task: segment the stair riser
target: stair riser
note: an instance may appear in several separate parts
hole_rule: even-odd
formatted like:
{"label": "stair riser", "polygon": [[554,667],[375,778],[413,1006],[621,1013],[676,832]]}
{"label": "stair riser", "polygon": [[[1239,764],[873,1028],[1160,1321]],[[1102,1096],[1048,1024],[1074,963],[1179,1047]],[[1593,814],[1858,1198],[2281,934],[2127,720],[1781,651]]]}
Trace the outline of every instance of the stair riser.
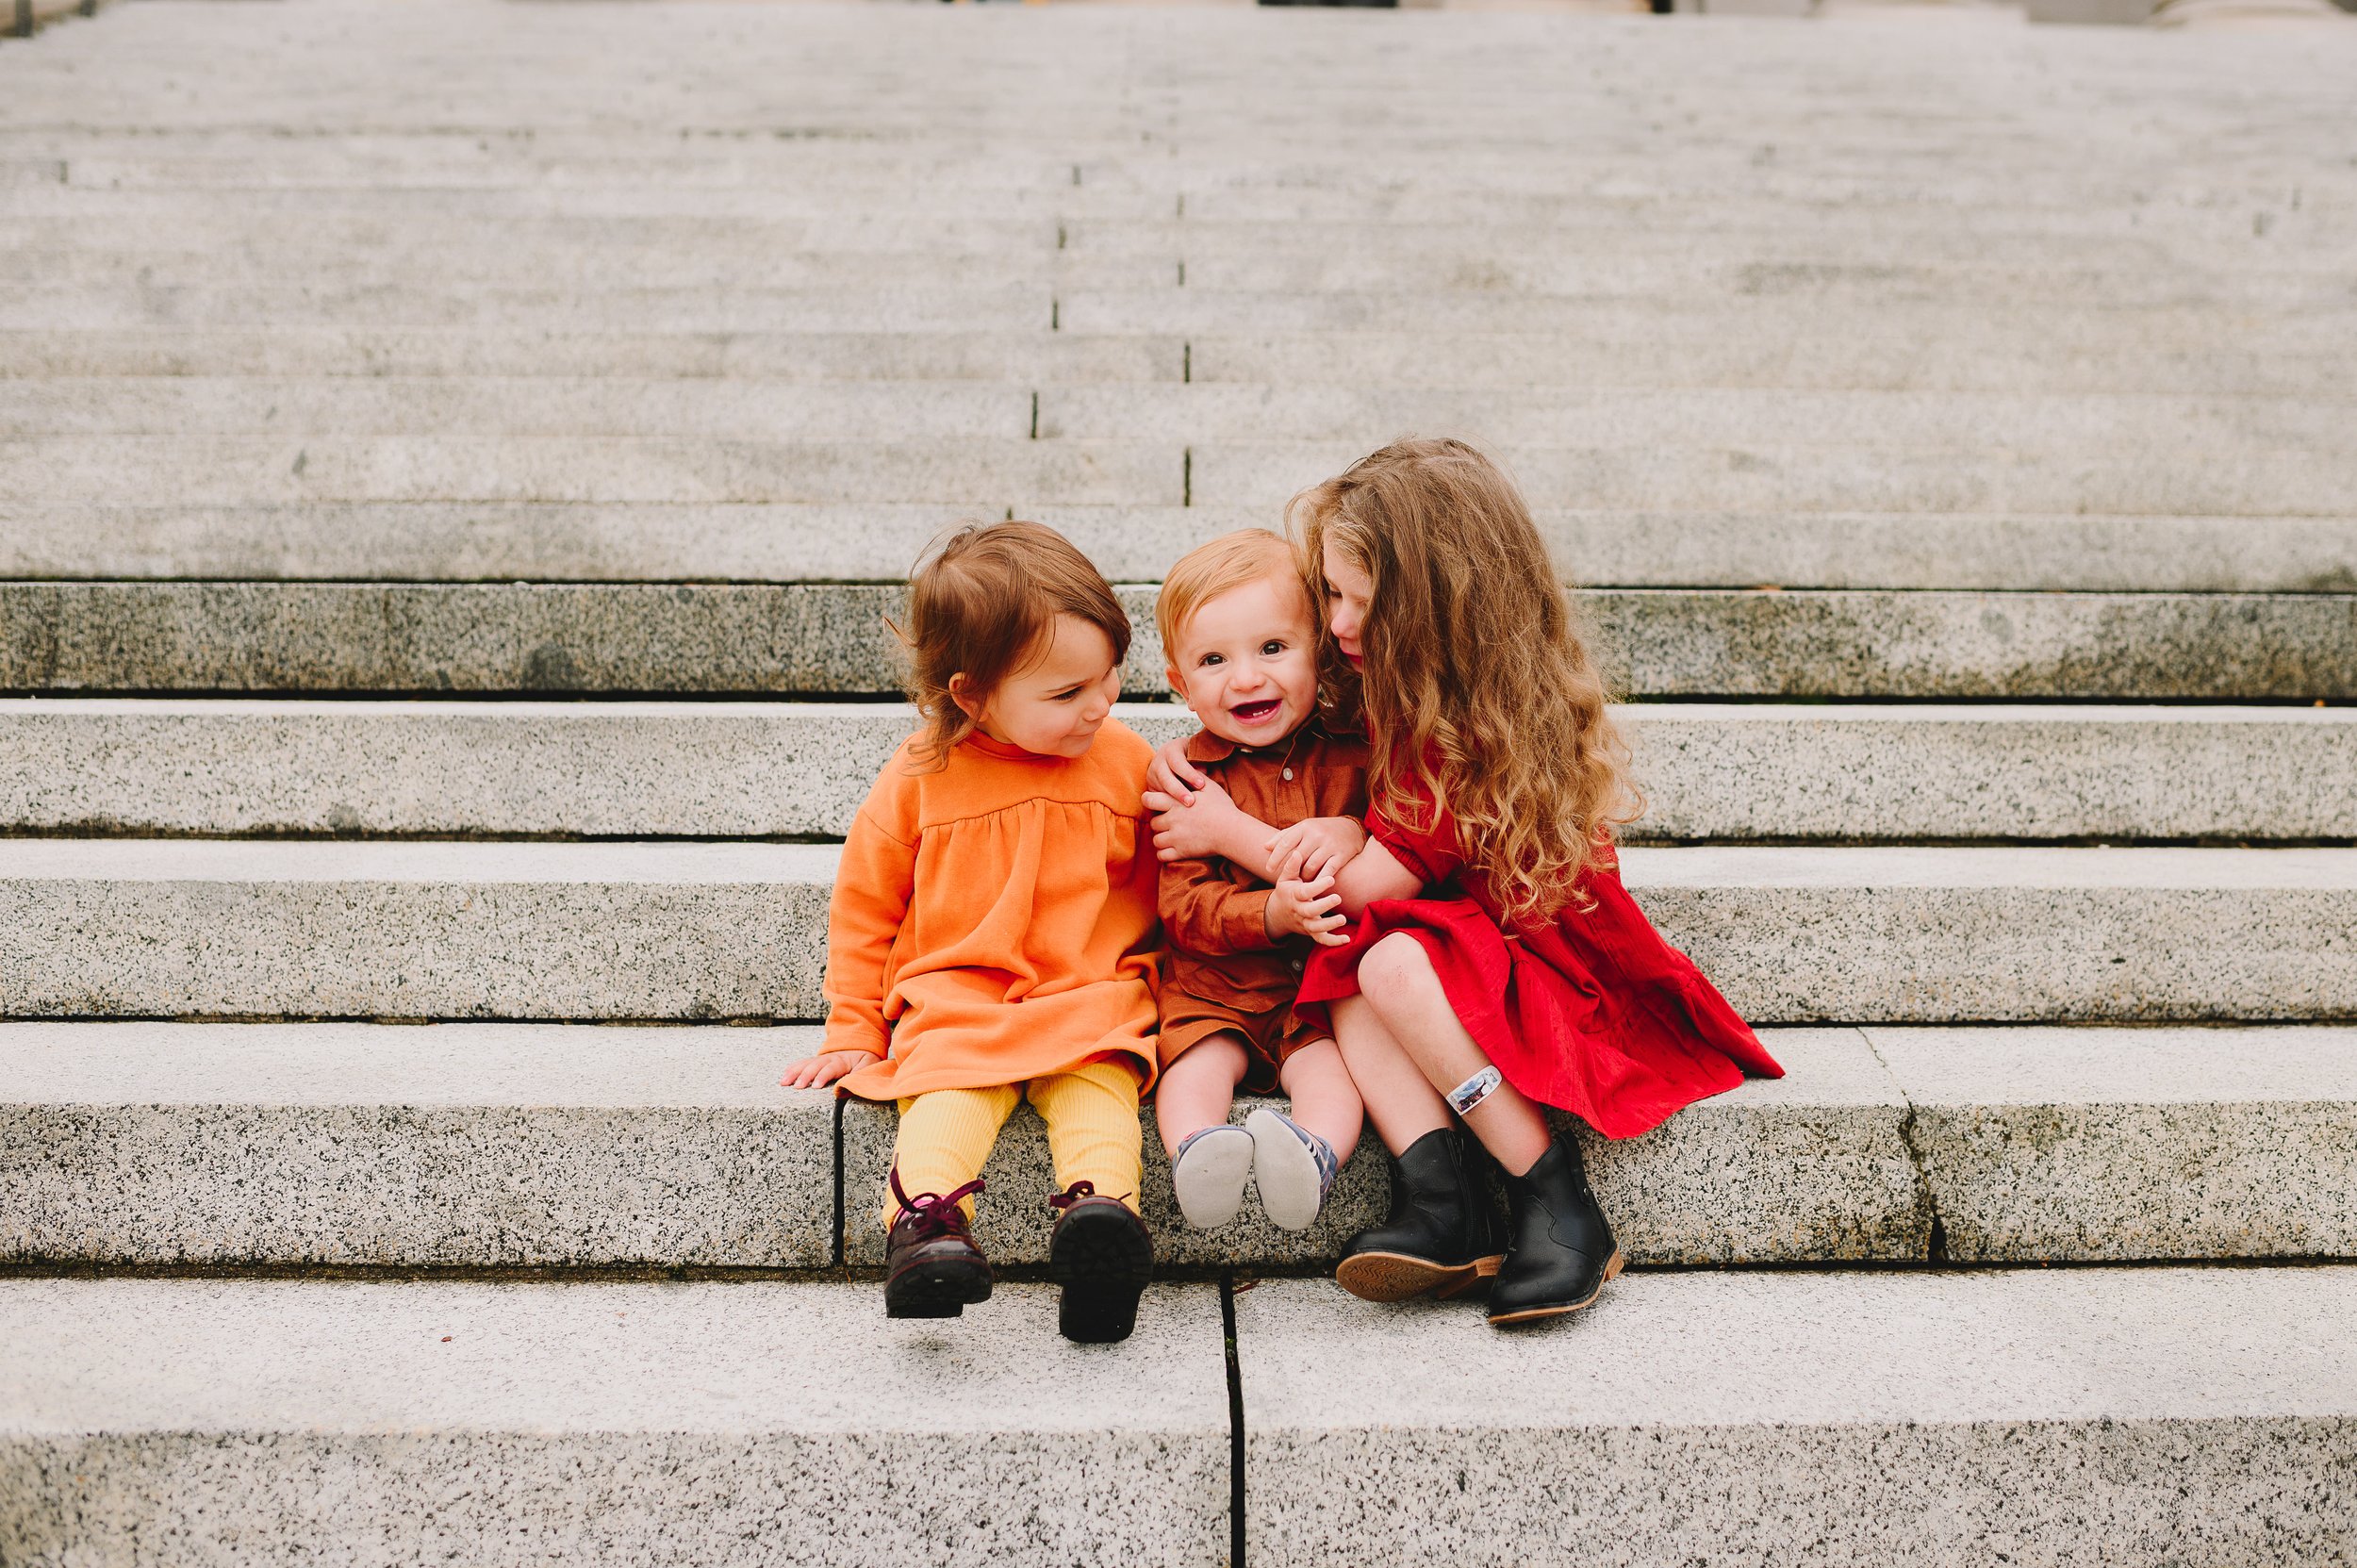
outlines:
{"label": "stair riser", "polygon": [[[904,589],[881,586],[466,585],[212,583],[76,584],[0,582],[0,692],[57,694],[187,693],[876,694],[896,690],[904,666],[886,619],[901,608]],[[2316,700],[2357,698],[2357,595],[2120,595],[1599,589],[1577,596],[1611,678],[1632,696]],[[1135,628],[1123,687],[1135,697],[1166,691],[1148,587],[1122,590]]]}
{"label": "stair riser", "polygon": [[[818,1017],[828,882],[764,879],[750,845],[745,882],[532,881],[528,870],[476,880],[455,870],[403,879],[239,881],[231,864],[178,881],[14,875],[0,880],[0,972],[16,976],[0,1006],[22,1017],[335,1017],[699,1020]],[[1687,950],[1744,1015],[1761,1023],[2019,1021],[2316,1020],[2357,1017],[2357,891],[2345,887],[1946,887],[1651,885],[1632,850],[1632,890],[1669,940]]]}
{"label": "stair riser", "polygon": [[[105,834],[686,837],[840,836],[915,716],[898,705],[249,703],[0,700],[0,832]],[[2357,718],[2339,709],[1912,709],[1643,704],[1619,709],[1648,807],[1626,839],[2357,841]],[[1185,709],[1159,703],[1124,708],[1120,718],[1156,745],[1195,730]]]}

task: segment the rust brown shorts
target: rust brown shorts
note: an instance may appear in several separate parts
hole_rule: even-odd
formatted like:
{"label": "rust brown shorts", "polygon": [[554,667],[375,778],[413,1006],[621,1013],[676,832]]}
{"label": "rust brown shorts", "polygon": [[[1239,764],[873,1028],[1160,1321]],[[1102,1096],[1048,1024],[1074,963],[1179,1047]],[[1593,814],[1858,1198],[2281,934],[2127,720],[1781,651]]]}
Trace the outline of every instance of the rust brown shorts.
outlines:
{"label": "rust brown shorts", "polygon": [[1249,1012],[1166,985],[1162,990],[1159,1057],[1162,1068],[1201,1040],[1226,1030],[1244,1038],[1250,1062],[1241,1087],[1255,1093],[1272,1093],[1277,1088],[1277,1067],[1299,1049],[1327,1036],[1329,1032],[1296,1017],[1292,1005],[1282,1002],[1262,1012]]}

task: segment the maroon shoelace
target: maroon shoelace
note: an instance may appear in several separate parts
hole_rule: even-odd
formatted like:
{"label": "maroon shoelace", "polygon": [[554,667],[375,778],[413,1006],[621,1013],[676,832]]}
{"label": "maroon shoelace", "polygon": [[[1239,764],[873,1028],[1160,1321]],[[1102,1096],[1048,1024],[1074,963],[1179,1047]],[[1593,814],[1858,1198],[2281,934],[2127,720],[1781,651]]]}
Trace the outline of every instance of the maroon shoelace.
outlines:
{"label": "maroon shoelace", "polygon": [[1068,1210],[1081,1199],[1098,1196],[1092,1181],[1085,1180],[1077,1180],[1067,1191],[1050,1196],[1048,1201],[1050,1206],[1061,1212]]}
{"label": "maroon shoelace", "polygon": [[906,1194],[895,1166],[889,1177],[890,1191],[904,1218],[912,1220],[915,1228],[915,1239],[922,1240],[957,1233],[966,1228],[958,1205],[966,1197],[984,1191],[985,1181],[978,1177],[947,1195],[925,1193],[913,1197]]}

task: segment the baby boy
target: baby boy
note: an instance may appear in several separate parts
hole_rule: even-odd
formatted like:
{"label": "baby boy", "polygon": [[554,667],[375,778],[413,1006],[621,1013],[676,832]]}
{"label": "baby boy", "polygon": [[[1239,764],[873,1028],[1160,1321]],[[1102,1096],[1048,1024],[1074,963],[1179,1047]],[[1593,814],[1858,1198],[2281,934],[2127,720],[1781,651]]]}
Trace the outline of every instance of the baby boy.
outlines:
{"label": "baby boy", "polygon": [[[1158,901],[1172,950],[1172,967],[1161,995],[1158,1128],[1171,1155],[1177,1200],[1190,1224],[1206,1229],[1227,1224],[1239,1212],[1250,1178],[1272,1222],[1289,1230],[1309,1227],[1359,1138],[1363,1108],[1333,1040],[1292,1010],[1304,961],[1313,940],[1341,941],[1331,879],[1347,855],[1328,843],[1265,877],[1223,858],[1165,860]],[[1202,724],[1185,753],[1249,815],[1279,830],[1314,819],[1364,817],[1368,755],[1363,738],[1328,730],[1318,711],[1317,622],[1293,547],[1266,530],[1244,530],[1216,538],[1183,556],[1168,572],[1157,606],[1170,685]],[[1293,1114],[1257,1109],[1240,1129],[1228,1123],[1238,1087],[1258,1095],[1282,1089]]]}

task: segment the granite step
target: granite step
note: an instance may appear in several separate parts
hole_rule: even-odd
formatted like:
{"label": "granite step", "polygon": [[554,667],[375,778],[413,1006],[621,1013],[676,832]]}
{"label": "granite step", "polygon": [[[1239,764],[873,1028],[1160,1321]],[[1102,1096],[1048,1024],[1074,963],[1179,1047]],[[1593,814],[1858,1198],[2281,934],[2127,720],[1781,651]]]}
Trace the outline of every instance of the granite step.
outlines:
{"label": "granite step", "polygon": [[[590,1028],[575,1025],[214,1025],[68,1023],[1,1025],[0,1256],[25,1264],[801,1267],[882,1263],[878,1221],[895,1120],[888,1106],[845,1103],[839,1147],[833,1094],[776,1087],[784,1065],[820,1048],[817,1029]],[[1858,1031],[1779,1031],[1771,1039],[1789,1077],[1742,1085],[1644,1138],[1598,1149],[1594,1175],[1634,1258],[1665,1263],[1903,1260],[1927,1257],[1933,1214],[1904,1138],[1904,1101]],[[1324,1268],[1387,1204],[1386,1160],[1370,1135],[1311,1231],[1277,1231],[1257,1211],[1213,1232],[1182,1224],[1150,1112],[1145,1118],[1145,1213],[1171,1267]],[[1051,1174],[1038,1118],[1026,1108],[1012,1121],[991,1167],[979,1234],[997,1263],[1044,1266]],[[2322,1251],[2341,1232],[2330,1174],[2314,1198],[2252,1220],[2231,1246]],[[2213,1183],[2188,1183],[2186,1206],[2233,1219],[2250,1211],[2236,1167],[2224,1160]],[[2304,1151],[2298,1132],[2332,1131],[2333,1106],[2274,1141],[2286,1162]],[[2265,1106],[2190,1110],[2187,1114],[2265,1119]]]}
{"label": "granite step", "polygon": [[[0,581],[0,692],[37,695],[220,694],[874,696],[900,685],[904,655],[885,621],[905,603],[905,589],[886,584],[68,582]],[[1574,596],[1612,682],[1632,697],[2168,700],[2320,701],[2357,698],[2357,593],[2132,593],[1605,588]],[[1166,687],[1149,586],[1120,588],[1135,631],[1122,683],[1132,697],[1161,696]]]}
{"label": "granite step", "polygon": [[[0,700],[0,832],[33,834],[660,838],[839,836],[915,716],[901,703],[408,701],[67,699]],[[2357,842],[2357,709],[1651,703],[1622,707],[1649,810],[1624,833],[1631,840]],[[1195,729],[1181,707],[1127,704],[1118,717],[1156,744]]]}
{"label": "granite step", "polygon": [[885,1320],[875,1285],[805,1282],[513,1284],[0,1279],[0,1546],[11,1563],[295,1564],[333,1554],[379,1562],[542,1563],[554,1557],[669,1564],[1119,1562],[1182,1568],[1227,1560],[1231,1533],[1229,1395],[1217,1286],[1153,1287],[1133,1338],[1117,1349],[1069,1346],[1057,1337],[1052,1286],[1007,1284],[966,1324]]}
{"label": "granite step", "polygon": [[[0,974],[12,976],[0,1006],[16,1017],[596,1019],[656,1021],[816,1018],[834,847],[759,842],[519,843],[27,838],[9,840],[0,872]],[[2357,849],[1634,848],[1624,852],[1624,880],[1649,916],[1756,1023],[2317,1021],[2357,1017]]]}
{"label": "granite step", "polygon": [[833,384],[750,378],[469,377],[204,377],[0,379],[0,436],[18,437],[684,437],[725,443],[869,438],[889,430],[893,445],[933,438],[1101,442],[1352,441],[1370,448],[1392,430],[1457,430],[1511,452],[1575,440],[1583,449],[1825,445],[1922,449],[1954,445],[1960,433],[2012,453],[2093,457],[2118,448],[2167,444],[2193,458],[2288,457],[2323,465],[2357,459],[2350,402],[2305,399],[1863,391],[1751,388],[1572,390],[1374,389],[1333,383],[1076,386],[857,380]]}
{"label": "granite step", "polygon": [[1412,1564],[1481,1542],[1484,1560],[1591,1562],[1606,1520],[1611,1560],[1646,1567],[1727,1559],[1727,1496],[1741,1496],[1747,1542],[1836,1565],[1970,1557],[2067,1561],[2093,1539],[2117,1561],[2329,1560],[2346,1534],[2331,1502],[2357,1456],[2357,1387],[2345,1267],[1915,1274],[1631,1274],[1574,1323],[1536,1334],[1496,1335],[1463,1303],[1390,1309],[1349,1299],[1326,1280],[1267,1281],[1234,1293],[1231,1375],[1216,1285],[1155,1286],[1121,1349],[1068,1346],[1054,1336],[1050,1289],[1014,1283],[960,1324],[888,1322],[869,1283],[417,1283],[122,1279],[0,1280],[0,1530],[17,1561],[169,1561],[290,1563],[327,1550],[391,1561],[537,1562],[557,1552],[667,1562],[1226,1563],[1236,1529],[1256,1562]]}
{"label": "granite step", "polygon": [[[338,579],[348,582],[881,583],[901,578],[933,536],[957,522],[1018,509],[1014,498],[957,503],[296,502],[210,505],[152,501],[124,504],[0,503],[0,579]],[[1812,512],[1775,509],[1540,508],[1534,520],[1573,580],[1600,587],[1738,587],[2175,593],[2323,593],[2357,591],[2357,537],[2346,520],[2325,517],[2188,517],[1989,512]],[[1040,504],[1026,495],[1017,513],[1061,529],[1115,583],[1153,583],[1183,551],[1229,529],[1279,525],[1273,505]]]}
{"label": "granite step", "polygon": [[[815,1268],[882,1263],[877,1221],[894,1130],[890,1108],[775,1086],[784,1065],[818,1048],[816,1029],[587,1028],[576,1025],[194,1024],[65,1022],[1,1025],[0,1260],[27,1265]],[[1652,1133],[1615,1144],[1579,1133],[1621,1244],[1640,1265],[1902,1262],[1949,1262],[2032,1263],[2357,1257],[2357,1032],[2346,1028],[2127,1029],[1770,1029],[1763,1039],[1788,1073],[1696,1104]],[[1208,1233],[1180,1222],[1150,1113],[1145,1119],[1145,1212],[1170,1267],[1320,1270],[1385,1209],[1385,1160],[1369,1133],[1310,1231],[1276,1231],[1256,1212]],[[978,1234],[1000,1265],[1042,1266],[1052,1173],[1037,1117],[1019,1109],[991,1163]]]}
{"label": "granite step", "polygon": [[2085,1270],[1993,1274],[1689,1274],[1626,1278],[1573,1327],[1535,1336],[1484,1333],[1466,1307],[1378,1308],[1318,1280],[1268,1281],[1234,1296],[1249,1560],[1410,1568],[1480,1542],[1477,1560],[1659,1565],[1706,1562],[2074,1561],[2089,1556],[2133,1564],[2328,1561],[2348,1539],[2337,1495],[2357,1458],[2357,1323],[2350,1269]]}
{"label": "granite step", "polygon": [[[227,506],[317,502],[700,503],[927,503],[975,507],[1000,494],[1026,504],[1258,507],[1272,521],[1286,500],[1402,432],[1377,423],[1348,438],[1198,438],[1166,425],[1150,436],[1099,439],[1030,439],[1018,391],[1003,398],[1018,409],[996,436],[932,439],[773,436],[429,434],[54,435],[18,437],[0,449],[0,505],[140,506],[166,495],[185,505]],[[1835,442],[1797,438],[1630,440],[1571,444],[1566,432],[1496,445],[1532,506],[1544,510],[2066,514],[2346,518],[2357,515],[2357,467],[2326,449],[2244,440],[2188,446],[2138,437],[2008,452],[1975,445],[1964,436]]]}
{"label": "granite step", "polygon": [[825,382],[969,380],[1014,385],[1167,382],[1276,384],[1345,383],[1374,388],[1772,388],[2044,395],[2139,393],[2179,396],[2339,398],[2345,388],[2339,355],[2294,346],[2069,344],[1992,318],[1973,336],[1921,342],[1896,336],[1821,337],[1755,317],[1721,336],[1656,338],[1605,322],[1591,334],[1356,332],[1186,335],[917,331],[839,334],[814,332],[527,332],[499,327],[147,327],[0,331],[0,377],[287,376],[712,377]]}

